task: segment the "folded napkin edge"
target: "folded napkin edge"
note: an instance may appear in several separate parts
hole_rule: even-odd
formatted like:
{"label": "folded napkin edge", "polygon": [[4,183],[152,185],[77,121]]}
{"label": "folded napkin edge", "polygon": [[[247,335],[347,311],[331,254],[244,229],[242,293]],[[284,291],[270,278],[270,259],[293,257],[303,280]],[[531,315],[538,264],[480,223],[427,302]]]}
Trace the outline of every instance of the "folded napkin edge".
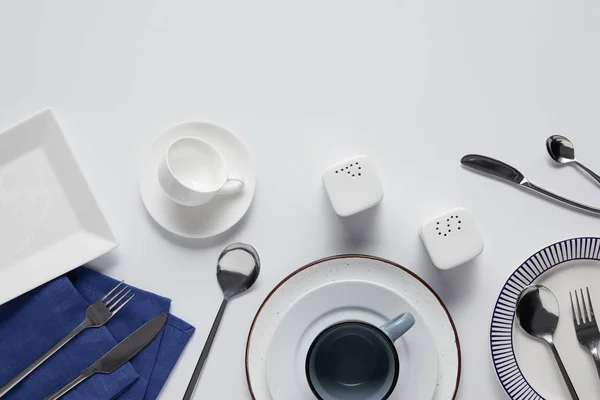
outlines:
{"label": "folded napkin edge", "polygon": [[167,324],[173,327],[174,328],[186,333],[192,333],[195,331],[195,327],[185,321],[174,315],[169,313],[168,315]]}

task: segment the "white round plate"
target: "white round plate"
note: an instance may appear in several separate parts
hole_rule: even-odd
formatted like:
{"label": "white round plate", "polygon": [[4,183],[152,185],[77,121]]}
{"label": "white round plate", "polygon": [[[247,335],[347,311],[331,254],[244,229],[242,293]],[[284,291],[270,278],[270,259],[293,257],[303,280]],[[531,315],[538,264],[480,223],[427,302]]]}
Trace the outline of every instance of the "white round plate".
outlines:
{"label": "white round plate", "polygon": [[[183,237],[194,238],[205,238],[214,236],[223,232],[235,225],[244,215],[251,204],[255,191],[256,175],[255,168],[250,155],[245,147],[234,134],[222,127],[208,122],[187,122],[175,126],[160,136],[152,146],[144,161],[142,166],[140,187],[142,199],[149,213],[159,225],[172,233]],[[173,141],[183,137],[196,137],[208,142],[217,148],[223,155],[230,170],[239,174],[245,179],[244,189],[239,193],[228,195],[219,195],[208,203],[200,206],[190,207],[180,205],[171,200],[163,191],[157,177],[158,166],[168,147]]]}
{"label": "white round plate", "polygon": [[[453,321],[438,295],[420,278],[410,271],[392,262],[375,257],[360,255],[343,255],[323,259],[304,266],[287,277],[272,290],[257,312],[249,333],[246,351],[246,374],[251,396],[256,400],[279,400],[279,391],[293,392],[293,386],[306,379],[303,375],[303,349],[319,331],[341,319],[347,319],[348,311],[336,306],[337,299],[332,296],[322,299],[322,294],[334,290],[344,291],[349,280],[351,285],[361,285],[361,292],[352,288],[352,303],[344,306],[356,306],[352,312],[352,319],[358,318],[378,324],[399,311],[385,302],[398,302],[401,297],[400,308],[411,309],[417,321],[422,323],[424,331],[429,333],[431,339],[424,339],[424,343],[433,343],[438,362],[436,379],[432,380],[433,390],[423,391],[425,397],[415,397],[410,400],[450,400],[455,398],[459,383],[461,367],[459,341]],[[292,387],[277,387],[270,375],[277,373],[267,365],[270,361],[281,363],[273,353],[278,348],[290,355],[287,368],[290,375],[285,378]],[[411,330],[398,343],[402,371],[411,375],[413,362]],[[289,312],[298,315],[303,320],[296,325],[298,331],[290,347],[281,341],[283,336],[292,325],[287,318]],[[375,301],[369,293],[378,288],[382,289],[378,296],[383,302],[374,306]],[[321,309],[334,310],[311,324],[311,315],[322,315]],[[314,399],[313,395],[303,390],[295,399]],[[311,309],[308,317],[300,316],[307,307]],[[322,287],[336,282],[343,282],[327,288]],[[424,355],[422,362],[426,363],[430,356]],[[319,303],[313,303],[312,297],[318,299]],[[273,396],[269,383],[270,379],[273,387]],[[429,373],[423,373],[425,381]],[[418,343],[415,338],[415,350]],[[294,350],[294,344],[300,346]]]}
{"label": "white round plate", "polygon": [[600,382],[591,356],[588,351],[579,345],[575,334],[569,292],[589,286],[592,302],[596,307],[596,311],[600,310],[600,238],[585,237],[566,240],[544,248],[525,261],[508,279],[499,295],[492,318],[490,333],[491,351],[495,370],[502,385],[510,398],[514,400],[541,400],[566,399],[571,398],[549,348],[544,344],[528,336],[514,321],[516,301],[521,290],[532,283],[545,285],[554,293],[558,300],[560,309],[559,323],[554,336],[554,341],[566,369],[581,400],[597,399],[600,392]]}
{"label": "white round plate", "polygon": [[308,292],[291,306],[280,321],[273,335],[267,354],[267,376],[271,397],[275,400],[301,400],[313,397],[305,373],[305,361],[310,346],[318,334],[330,326],[343,321],[358,320],[379,326],[403,312],[410,312],[416,319],[415,325],[395,343],[400,362],[400,370],[396,387],[389,399],[397,400],[408,399],[431,399],[436,387],[438,375],[438,358],[437,347],[426,323],[415,307],[396,292],[383,286],[366,281],[343,280],[325,284]]}

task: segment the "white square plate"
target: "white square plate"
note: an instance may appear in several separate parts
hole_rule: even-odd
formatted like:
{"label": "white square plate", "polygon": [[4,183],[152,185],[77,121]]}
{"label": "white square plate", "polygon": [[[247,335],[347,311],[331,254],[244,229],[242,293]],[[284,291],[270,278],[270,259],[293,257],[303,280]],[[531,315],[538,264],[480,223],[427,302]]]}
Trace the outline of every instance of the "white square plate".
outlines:
{"label": "white square plate", "polygon": [[45,110],[0,134],[0,305],[109,251],[118,245],[78,165],[51,110]]}

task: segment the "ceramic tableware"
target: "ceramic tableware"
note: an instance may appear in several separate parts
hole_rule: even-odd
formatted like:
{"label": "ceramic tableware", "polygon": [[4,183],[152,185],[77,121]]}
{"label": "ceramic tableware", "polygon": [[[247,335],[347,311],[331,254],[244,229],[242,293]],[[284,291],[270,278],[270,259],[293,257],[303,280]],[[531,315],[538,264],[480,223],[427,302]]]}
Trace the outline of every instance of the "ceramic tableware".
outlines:
{"label": "ceramic tableware", "polygon": [[[381,326],[396,315],[400,309],[411,313],[416,322],[410,330],[394,343],[400,363],[398,383],[390,398],[395,399],[418,398],[431,399],[438,381],[439,363],[438,349],[429,327],[417,308],[399,292],[392,290],[373,279],[368,280],[354,279],[351,274],[353,271],[348,267],[335,272],[341,276],[336,280],[316,285],[298,298],[285,312],[272,335],[266,352],[267,380],[271,397],[276,400],[301,400],[313,396],[305,375],[305,362],[308,351],[315,338],[324,330],[333,325],[352,320],[360,320],[375,326]],[[410,382],[419,382],[416,386]]]}
{"label": "ceramic tableware", "polygon": [[252,287],[259,275],[260,269],[260,262],[258,254],[252,246],[242,243],[234,243],[223,250],[219,257],[217,265],[217,279],[223,293],[223,300],[212,327],[184,395],[183,400],[192,400],[195,388],[204,364],[208,358],[209,352],[216,335],[227,304],[234,297],[240,295]]}
{"label": "ceramic tableware", "polygon": [[458,387],[460,372],[460,349],[454,325],[442,302],[426,283],[410,271],[389,261],[369,256],[357,255],[343,255],[320,260],[302,267],[279,283],[259,308],[250,330],[246,352],[246,373],[251,395],[254,399],[301,400],[314,397],[306,378],[305,363],[308,350],[316,337],[327,328],[338,323],[353,320],[363,321],[378,327],[398,314],[398,310],[409,312],[415,317],[415,325],[395,343],[400,365],[398,382],[389,399],[422,399],[445,400],[454,398]]}
{"label": "ceramic tableware", "polygon": [[342,217],[346,217],[363,211],[379,204],[382,200],[384,196],[384,191],[383,186],[378,176],[377,171],[369,158],[364,155],[358,155],[338,163],[328,168],[323,174],[322,178],[324,187],[333,209],[335,213]]}
{"label": "ceramic tableware", "polygon": [[415,318],[409,313],[403,313],[379,327],[360,321],[346,321],[331,326],[319,334],[310,346],[306,359],[306,374],[308,382],[314,395],[321,400],[339,399],[352,400],[378,400],[387,399],[395,388],[399,372],[399,360],[394,343],[415,324]]}
{"label": "ceramic tableware", "polygon": [[115,248],[117,243],[105,218],[97,203],[51,110],[45,110],[0,134],[0,305],[48,281],[88,262]]}
{"label": "ceramic tableware", "polygon": [[244,180],[235,173],[230,172],[224,157],[213,145],[201,139],[194,137],[183,137],[175,140],[170,144],[158,169],[158,179],[165,193],[174,201],[185,206],[197,206],[207,203],[217,194],[230,194],[238,192],[243,189]]}
{"label": "ceramic tableware", "polygon": [[544,285],[554,293],[558,302],[560,318],[553,336],[553,341],[560,354],[565,368],[568,373],[580,400],[588,400],[597,399],[600,388],[600,383],[590,358],[588,350],[578,344],[571,317],[571,307],[569,292],[572,288],[589,286],[591,292],[600,291],[600,238],[582,237],[562,241],[549,246],[539,251],[530,257],[514,271],[503,286],[495,306],[490,327],[490,342],[493,364],[499,379],[510,399],[517,400],[567,399],[571,397],[552,354],[544,343],[532,340],[530,336],[519,327],[515,317],[518,295],[528,286],[533,284]]}
{"label": "ceramic tableware", "polygon": [[454,208],[429,220],[422,225],[419,233],[422,241],[430,257],[433,264],[440,269],[450,269],[466,263],[480,255],[484,247],[483,241],[479,232],[475,219],[470,211],[464,208]]}
{"label": "ceramic tableware", "polygon": [[[222,233],[240,221],[249,208],[254,195],[256,183],[256,173],[253,161],[246,147],[235,135],[228,130],[218,125],[208,122],[187,122],[175,126],[160,136],[152,145],[143,162],[140,180],[140,191],[143,202],[150,216],[163,228],[176,235],[189,238],[208,238]],[[244,185],[243,190],[233,195],[221,196],[204,204],[196,206],[185,206],[173,201],[162,188],[158,176],[158,170],[167,153],[167,149],[176,141],[184,138],[197,138],[210,144],[222,155],[229,171],[243,174]]]}
{"label": "ceramic tableware", "polygon": [[575,156],[574,144],[566,137],[559,135],[553,135],[548,138],[546,142],[547,151],[553,160],[560,164],[574,164],[586,171],[599,185],[600,183],[600,175],[597,174],[580,162]]}

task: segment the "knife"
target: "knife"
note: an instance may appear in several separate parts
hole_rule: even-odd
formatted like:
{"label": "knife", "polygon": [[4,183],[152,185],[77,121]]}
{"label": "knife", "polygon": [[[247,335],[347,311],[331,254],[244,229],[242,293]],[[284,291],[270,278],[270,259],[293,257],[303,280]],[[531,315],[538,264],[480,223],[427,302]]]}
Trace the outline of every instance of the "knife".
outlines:
{"label": "knife", "polygon": [[103,356],[87,368],[79,375],[51,395],[45,398],[45,400],[54,400],[58,399],[82,382],[96,373],[109,374],[113,372],[136,355],[152,341],[160,331],[166,322],[167,316],[163,313],[155,317],[143,325],[132,333]]}
{"label": "knife", "polygon": [[596,208],[570,200],[540,187],[527,180],[523,174],[515,168],[503,162],[486,156],[474,154],[464,156],[461,160],[461,164],[465,166],[496,177],[530,190],[556,201],[577,209],[596,215],[600,215],[600,209]]}

